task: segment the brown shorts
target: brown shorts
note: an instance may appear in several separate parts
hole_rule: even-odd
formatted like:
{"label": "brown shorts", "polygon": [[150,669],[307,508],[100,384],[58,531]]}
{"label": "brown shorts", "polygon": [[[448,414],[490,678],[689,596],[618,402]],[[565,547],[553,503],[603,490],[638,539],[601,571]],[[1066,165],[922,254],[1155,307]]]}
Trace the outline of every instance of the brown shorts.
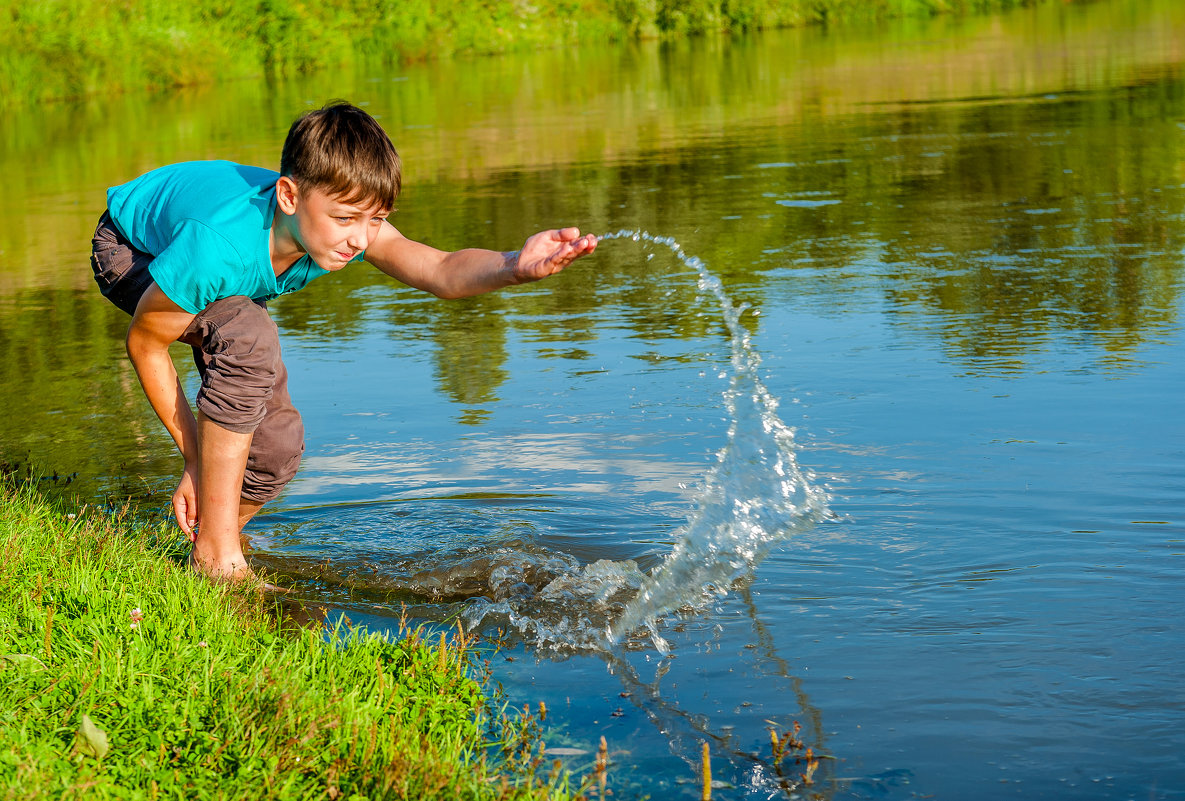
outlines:
{"label": "brown shorts", "polygon": [[[197,315],[178,341],[191,346],[201,380],[195,406],[212,421],[229,430],[242,433],[254,431],[242,491],[243,498],[261,503],[273,500],[296,473],[304,447],[304,425],[288,394],[286,369],[281,358],[278,331],[263,302],[240,296],[233,296],[213,302]],[[148,268],[153,257],[135,249],[117,229],[106,212],[101,217],[93,240],[92,265],[101,293],[126,313],[133,314],[141,296],[153,280]]]}

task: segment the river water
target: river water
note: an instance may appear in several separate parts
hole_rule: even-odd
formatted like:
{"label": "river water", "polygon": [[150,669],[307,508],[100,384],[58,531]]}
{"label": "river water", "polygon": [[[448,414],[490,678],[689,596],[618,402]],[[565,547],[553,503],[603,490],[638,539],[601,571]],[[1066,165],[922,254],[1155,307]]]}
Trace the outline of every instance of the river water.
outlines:
{"label": "river water", "polygon": [[[608,235],[594,255],[547,282],[457,303],[433,300],[358,266],[272,303],[309,441],[300,476],[251,530],[255,556],[309,598],[374,629],[388,628],[405,605],[418,619],[503,635],[491,667],[514,705],[547,703],[548,741],[576,773],[590,772],[600,736],[610,744],[609,784],[617,798],[695,798],[702,743],[713,752],[714,798],[1185,798],[1185,622],[1185,469],[1183,292],[1185,232],[1185,8],[1170,0],[1105,1],[861,30],[801,31],[374,69],[287,83],[252,82],[36,110],[0,121],[0,157],[7,183],[0,212],[0,459],[32,462],[82,497],[163,506],[179,465],[121,353],[126,322],[93,291],[86,254],[105,188],[164,162],[217,157],[274,167],[287,125],[299,111],[339,96],[367,106],[389,130],[406,163],[405,194],[393,219],[405,234],[440,247],[515,247],[531,231],[562,224]],[[768,731],[788,732],[796,720],[821,763],[807,788],[792,757],[774,764]]]}

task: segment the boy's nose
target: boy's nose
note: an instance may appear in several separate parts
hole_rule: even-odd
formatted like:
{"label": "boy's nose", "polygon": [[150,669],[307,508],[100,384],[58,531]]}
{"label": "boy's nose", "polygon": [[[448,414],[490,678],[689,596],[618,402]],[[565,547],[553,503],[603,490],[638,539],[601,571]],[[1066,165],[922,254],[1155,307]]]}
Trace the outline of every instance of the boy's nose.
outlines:
{"label": "boy's nose", "polygon": [[347,244],[353,249],[359,251],[365,250],[368,244],[367,239],[367,231],[365,226],[356,226],[351,228],[347,238]]}

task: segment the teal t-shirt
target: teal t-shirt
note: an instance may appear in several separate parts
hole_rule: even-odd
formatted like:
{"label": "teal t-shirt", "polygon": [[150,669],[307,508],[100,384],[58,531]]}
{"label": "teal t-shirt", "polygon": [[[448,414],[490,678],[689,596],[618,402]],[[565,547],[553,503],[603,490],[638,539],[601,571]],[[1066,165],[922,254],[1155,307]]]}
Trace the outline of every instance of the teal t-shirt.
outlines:
{"label": "teal t-shirt", "polygon": [[223,161],[181,162],[152,170],[130,182],[108,189],[108,211],[116,226],[135,248],[155,256],[148,269],[160,289],[184,310],[197,314],[213,301],[239,294],[261,301],[299,290],[326,272],[306,254],[277,278],[270,260],[269,236],[276,206],[275,184],[280,174],[270,170]]}

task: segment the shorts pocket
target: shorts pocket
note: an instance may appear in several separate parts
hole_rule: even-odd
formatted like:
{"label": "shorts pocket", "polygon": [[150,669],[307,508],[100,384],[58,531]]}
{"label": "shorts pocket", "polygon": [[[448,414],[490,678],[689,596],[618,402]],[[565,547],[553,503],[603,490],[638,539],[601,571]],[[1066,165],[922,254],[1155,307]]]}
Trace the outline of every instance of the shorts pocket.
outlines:
{"label": "shorts pocket", "polygon": [[95,279],[101,293],[117,306],[129,314],[133,314],[141,296],[153,279],[147,267],[153,257],[136,249],[123,239],[106,213],[101,218],[92,243],[91,261]]}

